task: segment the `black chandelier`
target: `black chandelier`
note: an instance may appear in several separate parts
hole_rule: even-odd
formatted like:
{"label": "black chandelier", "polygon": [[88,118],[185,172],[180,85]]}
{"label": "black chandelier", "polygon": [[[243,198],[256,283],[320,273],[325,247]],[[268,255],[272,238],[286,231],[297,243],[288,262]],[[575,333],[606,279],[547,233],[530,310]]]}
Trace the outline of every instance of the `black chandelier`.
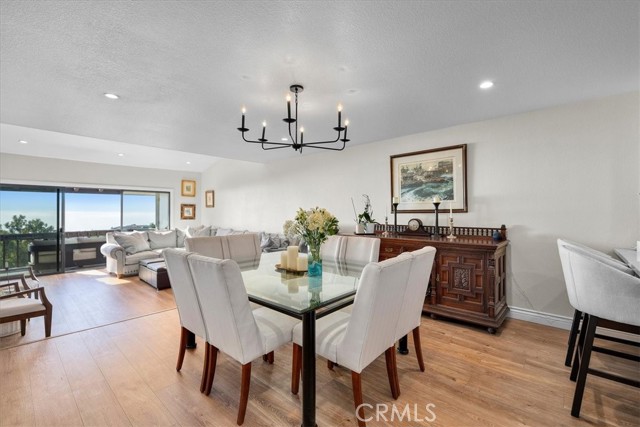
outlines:
{"label": "black chandelier", "polygon": [[[242,137],[245,142],[260,144],[263,150],[270,150],[291,147],[295,150],[302,152],[303,147],[307,147],[314,148],[337,151],[341,151],[345,148],[345,144],[350,141],[347,137],[347,133],[349,121],[346,119],[343,127],[342,122],[342,106],[338,104],[338,126],[333,128],[337,133],[336,140],[312,142],[304,142],[304,128],[300,127],[300,131],[298,134],[298,94],[304,90],[303,86],[298,84],[290,85],[290,91],[295,94],[295,117],[291,117],[291,96],[287,94],[287,117],[282,120],[288,124],[289,136],[292,142],[272,142],[265,138],[266,126],[266,121],[263,121],[262,136],[257,140],[247,140],[244,133],[250,131],[245,126],[245,115],[246,111],[244,107],[242,109],[242,123],[241,127],[237,129],[242,133]],[[323,145],[336,143],[342,141],[342,146],[329,147]],[[345,135],[341,138],[343,130]]]}

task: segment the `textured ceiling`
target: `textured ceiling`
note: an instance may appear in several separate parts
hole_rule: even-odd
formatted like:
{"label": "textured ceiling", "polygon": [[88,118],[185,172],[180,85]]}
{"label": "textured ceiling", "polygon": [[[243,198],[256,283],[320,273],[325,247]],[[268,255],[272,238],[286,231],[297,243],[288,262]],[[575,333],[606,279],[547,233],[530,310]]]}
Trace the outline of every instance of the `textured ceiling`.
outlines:
{"label": "textured ceiling", "polygon": [[[305,85],[300,102],[300,123],[305,126],[305,139],[332,139],[336,118],[335,105],[341,102],[351,123],[349,135],[354,145],[639,89],[639,2],[531,1],[383,2],[195,1],[2,1],[0,5],[0,121],[14,131],[21,127],[89,137],[83,160],[117,162],[102,151],[93,153],[91,143],[104,146],[105,140],[204,155],[262,162],[298,154],[289,149],[264,152],[259,147],[241,142],[239,131],[241,105],[246,105],[250,136],[257,137],[263,118],[269,123],[266,137],[274,141],[286,135],[282,118],[286,113],[284,98],[292,82]],[[19,144],[4,131],[0,151],[30,153],[36,146]],[[40,141],[44,156],[53,150],[60,158],[75,151],[52,140]],[[496,81],[491,91],[479,91],[478,84],[487,78]],[[112,102],[101,95],[106,92],[118,93],[122,98]]]}

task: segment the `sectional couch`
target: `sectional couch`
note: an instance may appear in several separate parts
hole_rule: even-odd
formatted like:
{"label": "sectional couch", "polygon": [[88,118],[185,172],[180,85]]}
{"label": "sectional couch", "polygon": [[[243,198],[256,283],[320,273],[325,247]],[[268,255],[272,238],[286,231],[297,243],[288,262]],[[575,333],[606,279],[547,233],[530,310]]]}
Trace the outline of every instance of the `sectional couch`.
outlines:
{"label": "sectional couch", "polygon": [[256,233],[260,235],[260,244],[262,252],[269,252],[283,250],[288,246],[299,244],[296,240],[292,241],[277,233],[255,232],[208,226],[200,226],[196,227],[188,227],[184,230],[178,229],[159,231],[110,232],[106,233],[106,243],[99,249],[106,259],[106,268],[109,273],[115,274],[119,277],[137,275],[140,261],[142,260],[162,257],[162,252],[168,248],[184,249],[184,240],[188,237],[223,236],[237,234]]}

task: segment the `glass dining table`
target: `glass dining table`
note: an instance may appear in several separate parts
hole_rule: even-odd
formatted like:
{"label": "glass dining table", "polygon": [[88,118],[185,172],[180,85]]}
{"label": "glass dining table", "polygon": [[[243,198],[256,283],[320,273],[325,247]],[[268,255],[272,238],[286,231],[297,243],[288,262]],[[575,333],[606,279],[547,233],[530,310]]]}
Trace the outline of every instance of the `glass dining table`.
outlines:
{"label": "glass dining table", "polygon": [[277,269],[276,265],[280,259],[280,252],[262,254],[258,263],[239,263],[249,300],[255,303],[302,320],[302,427],[316,427],[316,374],[315,351],[315,320],[353,303],[360,275],[365,265],[338,264],[324,261],[322,275],[318,277],[309,277],[307,273],[289,272]]}

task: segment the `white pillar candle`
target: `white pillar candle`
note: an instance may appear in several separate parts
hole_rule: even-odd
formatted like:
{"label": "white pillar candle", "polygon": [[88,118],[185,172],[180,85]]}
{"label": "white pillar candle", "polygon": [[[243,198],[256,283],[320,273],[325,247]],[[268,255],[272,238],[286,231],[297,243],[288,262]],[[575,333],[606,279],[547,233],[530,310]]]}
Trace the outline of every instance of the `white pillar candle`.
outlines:
{"label": "white pillar candle", "polygon": [[450,211],[450,215],[449,215],[451,219],[453,217],[452,212],[452,201],[449,202]]}
{"label": "white pillar candle", "polygon": [[287,251],[283,251],[282,253],[281,251],[280,262],[280,268],[285,269],[287,269],[287,264],[288,256]]}
{"label": "white pillar candle", "polygon": [[293,269],[297,268],[298,250],[298,246],[288,246],[287,249],[287,264],[288,268]]}
{"label": "white pillar candle", "polygon": [[299,256],[297,260],[297,270],[300,271],[304,271],[308,270],[308,258],[305,256]]}

